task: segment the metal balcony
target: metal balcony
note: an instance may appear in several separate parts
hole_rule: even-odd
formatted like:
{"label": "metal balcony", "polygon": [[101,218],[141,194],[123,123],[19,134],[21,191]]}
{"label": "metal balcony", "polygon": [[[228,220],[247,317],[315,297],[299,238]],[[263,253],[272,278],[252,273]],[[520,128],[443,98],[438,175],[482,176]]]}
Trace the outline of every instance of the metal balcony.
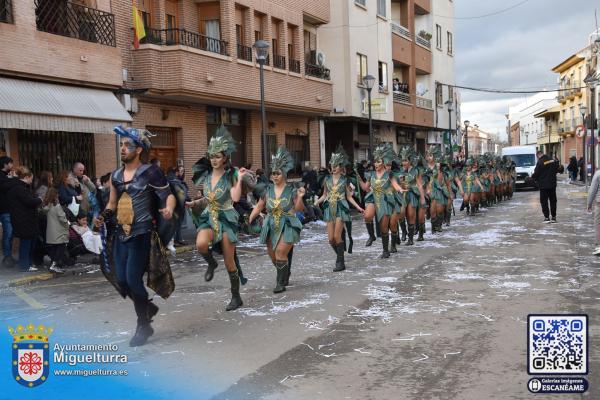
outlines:
{"label": "metal balcony", "polygon": [[186,46],[222,55],[228,55],[227,42],[219,39],[213,38],[183,29],[158,29],[146,28],[146,37],[140,42],[142,43],[159,45],[163,46],[180,45]]}
{"label": "metal balcony", "polygon": [[[45,0],[35,0],[37,30],[49,33],[73,38],[86,41],[116,47],[115,19],[113,14],[67,1]],[[10,1],[4,0],[4,2],[0,1],[0,5],[5,4],[10,4]]]}

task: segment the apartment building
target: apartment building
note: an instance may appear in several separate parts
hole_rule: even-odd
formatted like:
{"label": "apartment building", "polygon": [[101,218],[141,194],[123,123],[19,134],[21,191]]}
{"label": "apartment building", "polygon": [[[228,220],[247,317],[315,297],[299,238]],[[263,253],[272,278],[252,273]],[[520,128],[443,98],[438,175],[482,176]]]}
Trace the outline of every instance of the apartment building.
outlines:
{"label": "apartment building", "polygon": [[469,157],[475,157],[480,156],[486,153],[497,153],[499,150],[497,135],[481,130],[477,124],[473,126],[469,126],[467,131],[468,139],[468,153]]}
{"label": "apartment building", "polygon": [[517,144],[513,139],[511,145],[533,145],[537,144],[537,138],[543,136],[545,132],[545,122],[543,117],[536,117],[536,114],[540,113],[557,105],[554,92],[540,92],[527,98],[519,104],[509,107],[509,119],[512,123],[519,122],[519,140]]}
{"label": "apartment building", "polygon": [[117,124],[129,124],[132,119],[113,93],[123,85],[121,53],[117,45],[116,21],[108,0],[97,0],[90,9],[91,2],[81,1],[75,2],[48,0],[1,0],[0,5],[0,95],[0,151],[13,157],[17,163],[31,167],[36,174],[45,169],[54,172],[70,168],[74,161],[83,161],[90,176],[107,172],[115,167],[117,160],[115,137],[109,132]]}
{"label": "apartment building", "polygon": [[[333,0],[331,11],[331,22],[322,28],[320,40],[321,46],[331,69],[331,77],[333,84],[333,109],[325,124],[325,143],[327,157],[340,142],[357,161],[366,158],[369,140],[368,117],[368,93],[363,81],[363,76],[372,75],[377,79],[371,92],[373,128],[375,142],[390,142],[395,146],[412,145],[423,152],[429,139],[435,143],[440,136],[431,133],[438,128],[448,130],[448,111],[438,112],[434,108],[435,81],[454,83],[453,68],[444,72],[453,77],[441,76],[437,80],[434,75],[432,45],[433,16],[431,0],[381,0],[370,2],[363,0]],[[445,2],[451,10],[454,5],[448,0],[435,0],[435,4]],[[439,63],[441,69],[446,68],[447,61],[440,58]],[[444,5],[443,12],[454,13]],[[448,57],[447,44],[444,44],[445,56]],[[445,100],[448,95],[446,86]],[[446,31],[451,29],[447,24]]]}
{"label": "apartment building", "polygon": [[251,164],[253,168],[261,167],[261,133],[259,67],[252,49],[253,42],[262,39],[270,44],[265,74],[265,100],[267,115],[268,150],[273,153],[278,145],[285,145],[296,158],[296,167],[290,174],[296,177],[307,162],[317,166],[321,160],[320,138],[323,125],[320,117],[329,113],[332,106],[332,83],[326,61],[318,57],[321,26],[329,21],[329,0],[285,1],[238,0],[205,1],[186,0],[137,0],[147,33],[138,49],[131,49],[129,32],[131,4],[127,1],[120,2],[118,25],[121,32],[124,64],[129,73],[126,86],[145,92],[138,99],[133,121],[134,126],[143,126],[158,134],[155,153],[167,165],[180,164],[189,169],[205,153],[208,139],[220,124],[224,124],[240,144],[232,160],[236,166]]}
{"label": "apartment building", "polygon": [[588,72],[586,64],[584,50],[570,56],[552,69],[555,73],[559,74],[560,91],[558,93],[557,99],[560,104],[558,108],[559,114],[559,125],[558,129],[562,144],[560,160],[567,160],[572,156],[580,157],[584,155],[584,146],[582,130],[577,128],[582,126],[583,122],[583,118],[581,112],[583,106],[587,105],[587,91],[581,89],[585,85],[583,82]]}
{"label": "apartment building", "polygon": [[[259,67],[251,46],[259,38],[270,44],[264,76],[269,151],[274,151],[278,145],[286,145],[296,158],[296,167],[290,174],[299,175],[305,162],[320,162],[320,136],[324,126],[320,117],[329,113],[332,105],[332,85],[329,71],[322,59],[317,58],[320,26],[329,21],[329,0],[287,1],[232,0],[210,1],[180,0],[135,0],[147,34],[137,49],[133,47],[132,0],[1,0],[0,45],[10,56],[0,58],[0,113],[0,127],[7,138],[5,147],[12,156],[19,152],[20,162],[39,170],[61,170],[74,159],[83,161],[98,175],[117,166],[116,141],[110,129],[119,122],[145,128],[157,134],[151,156],[160,159],[163,169],[182,164],[189,172],[193,164],[205,154],[209,138],[221,123],[227,127],[239,144],[233,159],[234,164],[261,167],[261,135]],[[54,153],[46,154],[48,137],[57,143]]]}
{"label": "apartment building", "polygon": [[[435,130],[430,133],[429,143],[443,143],[455,145],[459,143],[460,117],[460,105],[458,93],[454,90],[455,80],[454,41],[454,2],[450,0],[433,0],[432,5],[431,19],[432,47],[432,59],[433,71],[429,88],[430,93],[434,93],[434,120]],[[427,24],[421,28],[417,27],[419,31],[423,30],[427,31],[431,27]]]}

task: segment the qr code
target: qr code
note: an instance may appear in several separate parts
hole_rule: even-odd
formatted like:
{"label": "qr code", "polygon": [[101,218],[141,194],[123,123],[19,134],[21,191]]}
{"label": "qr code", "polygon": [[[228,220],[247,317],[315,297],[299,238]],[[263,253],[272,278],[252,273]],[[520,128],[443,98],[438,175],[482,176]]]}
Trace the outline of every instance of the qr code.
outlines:
{"label": "qr code", "polygon": [[588,373],[587,358],[587,338],[588,320],[587,315],[528,315],[528,374],[573,374],[580,375]]}

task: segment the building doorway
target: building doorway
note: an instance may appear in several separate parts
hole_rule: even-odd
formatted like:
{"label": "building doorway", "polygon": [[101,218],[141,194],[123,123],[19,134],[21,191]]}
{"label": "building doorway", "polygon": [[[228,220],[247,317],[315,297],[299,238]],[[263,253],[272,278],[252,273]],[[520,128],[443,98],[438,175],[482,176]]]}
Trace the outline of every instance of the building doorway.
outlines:
{"label": "building doorway", "polygon": [[169,169],[177,167],[177,158],[178,154],[177,143],[177,128],[154,127],[148,126],[147,129],[157,136],[152,138],[152,147],[149,153],[149,160],[156,159],[160,161],[161,169],[167,173]]}

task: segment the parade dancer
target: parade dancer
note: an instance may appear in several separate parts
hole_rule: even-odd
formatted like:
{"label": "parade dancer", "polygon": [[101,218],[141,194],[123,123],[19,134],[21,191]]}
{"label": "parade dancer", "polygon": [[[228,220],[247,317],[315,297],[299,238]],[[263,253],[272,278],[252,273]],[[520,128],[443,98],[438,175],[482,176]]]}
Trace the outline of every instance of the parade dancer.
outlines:
{"label": "parade dancer", "polygon": [[432,147],[429,151],[426,158],[427,162],[426,171],[429,180],[428,187],[428,191],[430,202],[430,216],[432,231],[432,233],[441,232],[444,219],[444,214],[448,199],[448,192],[446,184],[439,160],[441,156],[439,149]]}
{"label": "parade dancer", "polygon": [[[390,253],[397,253],[397,249],[396,245],[401,244],[401,242],[406,240],[407,232],[405,219],[406,197],[406,192],[402,193],[395,190],[394,194],[396,202],[394,212],[390,218]],[[399,183],[402,188],[406,190],[406,188],[400,183],[401,167],[398,160],[394,160],[391,164],[388,169],[392,175]],[[403,233],[401,240],[398,230],[400,226]]]}
{"label": "parade dancer", "polygon": [[294,167],[293,157],[285,148],[280,147],[275,155],[271,157],[271,183],[264,187],[264,183],[254,190],[259,194],[260,199],[248,218],[250,225],[265,207],[268,213],[261,227],[260,242],[266,244],[269,256],[276,268],[276,285],[272,293],[280,293],[286,290],[289,280],[293,246],[299,241],[302,224],[294,212],[304,210],[303,197],[305,193],[305,188],[295,189],[286,182],[287,173]]}
{"label": "parade dancer", "polygon": [[242,182],[247,173],[245,168],[235,169],[230,163],[230,156],[236,150],[235,140],[222,124],[210,141],[208,147],[208,155],[211,164],[206,164],[203,159],[194,165],[194,175],[193,180],[196,185],[203,185],[207,206],[197,219],[198,231],[196,242],[197,249],[208,265],[205,275],[205,281],[211,281],[218,264],[214,258],[209,247],[220,243],[223,254],[224,263],[229,275],[232,298],[226,307],[226,311],[233,311],[244,304],[240,295],[240,279],[241,275],[236,262],[236,248],[239,216],[232,204],[240,200],[242,192]]}
{"label": "parade dancer", "polygon": [[448,197],[444,213],[444,222],[446,226],[450,226],[451,219],[453,211],[454,211],[453,202],[457,189],[454,180],[457,172],[453,169],[451,156],[447,156],[445,164],[442,165],[442,170],[444,177],[445,185],[447,189]]}
{"label": "parade dancer", "polygon": [[474,166],[473,160],[469,158],[466,162],[464,169],[461,174],[456,176],[455,181],[463,198],[463,203],[460,210],[467,209],[467,215],[474,215],[477,198],[476,196],[483,188],[476,174],[473,170]]}
{"label": "parade dancer", "polygon": [[383,251],[380,258],[390,258],[388,233],[389,229],[390,217],[395,211],[396,201],[394,193],[394,189],[400,192],[406,191],[397,183],[395,178],[386,169],[386,165],[391,163],[396,157],[392,147],[388,142],[377,146],[373,152],[374,165],[375,169],[368,182],[364,182],[361,177],[360,182],[361,187],[368,193],[365,198],[365,202],[366,206],[364,214],[365,221],[370,237],[367,246],[371,245],[374,234],[374,229],[373,220],[375,217],[379,225],[379,230],[382,241],[382,245]]}
{"label": "parade dancer", "polygon": [[316,201],[315,206],[323,203],[324,215],[323,219],[327,224],[328,239],[331,246],[336,254],[336,263],[333,271],[336,272],[345,270],[344,245],[342,236],[345,226],[350,239],[351,230],[347,229],[347,225],[351,225],[351,218],[349,204],[352,204],[361,214],[365,212],[354,199],[349,179],[344,173],[345,166],[349,164],[348,157],[342,146],[338,146],[338,148],[331,156],[330,161],[331,173],[324,178],[323,187],[323,195]]}
{"label": "parade dancer", "polygon": [[418,168],[412,164],[412,160],[416,157],[413,150],[409,147],[405,147],[400,151],[401,171],[399,176],[402,187],[406,190],[403,195],[405,199],[405,218],[408,224],[408,238],[406,245],[414,245],[414,235],[416,231],[417,215],[420,204],[425,204],[425,195],[420,179],[420,172]]}
{"label": "parade dancer", "polygon": [[[154,332],[151,325],[152,319],[158,312],[158,308],[149,298],[143,280],[146,271],[149,275],[149,286],[165,299],[175,289],[168,261],[165,257],[151,257],[151,253],[164,255],[161,240],[171,240],[167,237],[160,238],[158,234],[159,228],[154,221],[170,220],[177,206],[177,201],[164,174],[156,165],[146,163],[151,145],[150,139],[153,135],[146,131],[135,129],[118,127],[114,130],[120,137],[120,152],[123,166],[111,174],[109,201],[104,211],[93,221],[96,228],[104,230],[103,224],[116,220],[116,229],[110,233],[106,243],[111,250],[105,249],[102,260],[103,272],[124,298],[128,296],[132,299],[137,317],[136,331],[129,344],[133,346],[143,345]],[[153,281],[156,275],[161,276],[157,281]]]}
{"label": "parade dancer", "polygon": [[423,164],[423,160],[420,154],[417,153],[413,156],[412,163],[418,173],[415,176],[415,184],[420,192],[420,202],[417,209],[418,234],[417,241],[423,241],[426,228],[426,216],[428,208],[427,203],[427,195],[425,191],[426,177],[424,176],[425,170]]}

